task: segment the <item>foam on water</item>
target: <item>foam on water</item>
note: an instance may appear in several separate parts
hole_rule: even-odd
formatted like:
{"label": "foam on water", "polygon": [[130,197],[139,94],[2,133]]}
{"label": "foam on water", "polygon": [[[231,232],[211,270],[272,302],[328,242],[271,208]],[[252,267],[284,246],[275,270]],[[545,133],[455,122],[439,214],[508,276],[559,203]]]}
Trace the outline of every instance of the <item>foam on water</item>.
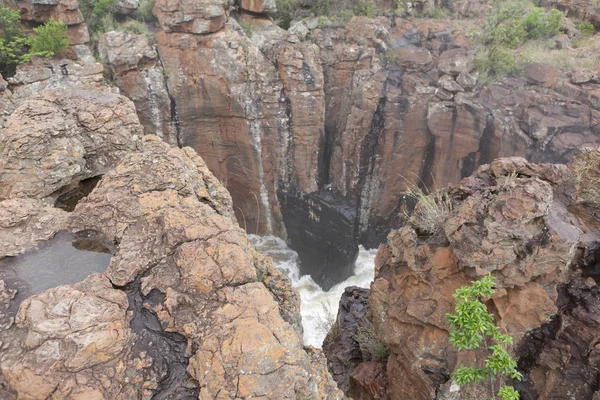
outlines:
{"label": "foam on water", "polygon": [[304,344],[320,348],[330,326],[336,319],[340,298],[346,287],[353,286],[368,288],[374,277],[374,262],[376,250],[365,250],[362,246],[360,249],[353,276],[331,288],[329,291],[325,291],[308,275],[301,276],[298,254],[287,246],[282,239],[271,236],[265,236],[249,235],[250,240],[260,253],[273,259],[276,266],[287,273],[294,287],[301,296],[301,312],[304,330]]}

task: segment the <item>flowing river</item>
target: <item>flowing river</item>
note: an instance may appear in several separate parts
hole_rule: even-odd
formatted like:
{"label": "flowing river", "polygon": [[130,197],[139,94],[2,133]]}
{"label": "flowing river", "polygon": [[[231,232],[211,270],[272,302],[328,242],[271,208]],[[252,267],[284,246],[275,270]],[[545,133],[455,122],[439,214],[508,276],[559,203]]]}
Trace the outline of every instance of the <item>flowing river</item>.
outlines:
{"label": "flowing river", "polygon": [[272,236],[265,236],[249,235],[250,240],[260,253],[273,259],[276,266],[288,274],[294,287],[301,296],[301,312],[304,330],[304,344],[320,348],[329,328],[336,319],[340,298],[346,287],[353,286],[368,288],[373,280],[374,276],[374,264],[376,249],[366,250],[361,247],[355,266],[354,275],[333,287],[329,291],[325,291],[308,275],[300,276],[300,267],[299,258],[296,252],[288,247],[282,239]]}

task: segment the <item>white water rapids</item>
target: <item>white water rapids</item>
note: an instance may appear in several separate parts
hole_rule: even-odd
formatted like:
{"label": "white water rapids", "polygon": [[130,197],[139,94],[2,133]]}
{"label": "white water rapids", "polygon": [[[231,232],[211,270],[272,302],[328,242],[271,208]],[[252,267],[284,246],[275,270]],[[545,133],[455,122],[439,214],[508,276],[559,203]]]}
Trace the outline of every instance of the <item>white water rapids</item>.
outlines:
{"label": "white water rapids", "polygon": [[374,277],[374,263],[376,250],[366,250],[361,246],[355,266],[354,275],[344,281],[339,283],[326,292],[308,275],[300,276],[300,271],[298,254],[294,250],[290,249],[282,239],[272,236],[265,236],[249,235],[250,240],[261,254],[272,258],[276,266],[287,273],[294,287],[298,292],[301,298],[301,310],[304,332],[304,344],[320,348],[330,326],[336,320],[340,297],[347,286],[355,286],[368,288]]}

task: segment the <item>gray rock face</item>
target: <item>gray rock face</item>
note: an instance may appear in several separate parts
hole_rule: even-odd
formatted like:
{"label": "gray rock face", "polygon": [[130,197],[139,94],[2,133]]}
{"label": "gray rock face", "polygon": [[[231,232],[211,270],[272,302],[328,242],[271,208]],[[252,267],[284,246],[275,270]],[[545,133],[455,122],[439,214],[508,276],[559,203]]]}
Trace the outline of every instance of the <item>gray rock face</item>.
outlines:
{"label": "gray rock face", "polygon": [[98,51],[102,60],[109,67],[114,84],[118,86],[122,93],[134,102],[138,116],[146,134],[155,134],[172,144],[178,144],[177,122],[172,112],[173,107],[166,83],[166,71],[158,57],[156,50],[149,42],[147,35],[137,35],[124,32],[108,32],[100,37],[98,41]]}
{"label": "gray rock face", "polygon": [[127,15],[135,11],[139,6],[139,0],[118,0],[116,3],[117,13]]}

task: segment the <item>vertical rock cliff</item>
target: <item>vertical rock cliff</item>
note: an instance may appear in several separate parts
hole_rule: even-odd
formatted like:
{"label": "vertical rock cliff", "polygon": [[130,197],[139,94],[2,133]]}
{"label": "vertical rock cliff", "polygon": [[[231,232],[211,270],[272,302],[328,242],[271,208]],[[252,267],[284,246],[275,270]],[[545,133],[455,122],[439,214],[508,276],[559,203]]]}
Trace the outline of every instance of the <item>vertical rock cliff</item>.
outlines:
{"label": "vertical rock cliff", "polygon": [[[158,0],[155,9],[161,28],[156,34],[156,58],[150,49],[135,52],[147,55],[127,61],[107,58],[116,83],[134,100],[139,97],[139,113],[147,132],[165,132],[176,125],[177,133],[169,132],[169,140],[195,149],[232,194],[237,219],[248,232],[270,233],[285,237],[300,254],[304,267],[326,288],[350,275],[358,242],[373,247],[384,241],[389,230],[404,223],[404,211],[413,207],[404,194],[413,185],[430,188],[458,182],[482,165],[500,156],[522,156],[538,162],[566,162],[578,145],[598,142],[598,111],[593,108],[596,83],[575,84],[551,66],[531,64],[520,75],[483,88],[478,86],[471,42],[462,32],[439,20],[410,20],[394,17],[355,17],[344,26],[320,26],[316,20],[299,21],[287,31],[273,24],[268,15],[274,10],[271,3],[250,2],[235,6],[228,2],[206,1],[202,4],[168,3]],[[138,82],[152,74],[158,79],[151,87],[165,87],[168,95],[162,95],[161,118],[169,126],[156,127],[144,90]],[[103,48],[127,54],[125,43],[144,43],[143,39],[114,34],[105,38]],[[160,64],[165,80],[164,85],[153,70]]]}

